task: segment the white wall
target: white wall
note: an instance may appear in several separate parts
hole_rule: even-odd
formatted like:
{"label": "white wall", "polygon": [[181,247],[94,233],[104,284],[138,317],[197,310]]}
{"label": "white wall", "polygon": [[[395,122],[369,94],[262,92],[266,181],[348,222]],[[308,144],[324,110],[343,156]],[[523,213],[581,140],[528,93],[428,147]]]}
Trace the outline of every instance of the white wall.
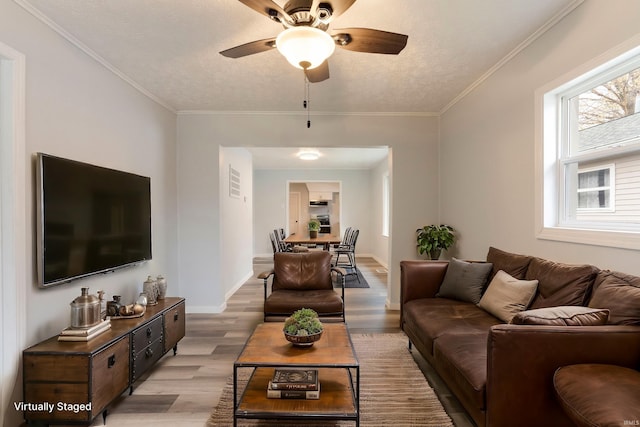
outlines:
{"label": "white wall", "polygon": [[511,60],[486,81],[441,116],[441,220],[459,229],[460,237],[457,247],[459,255],[465,258],[484,259],[490,245],[510,251],[535,255],[559,261],[574,263],[590,263],[602,268],[618,269],[633,274],[640,274],[636,251],[540,240],[535,237],[534,216],[535,212],[534,199],[534,91],[637,34],[640,20],[640,2],[633,0],[618,0],[606,1],[586,0],[583,4]]}
{"label": "white wall", "polygon": [[[26,197],[27,263],[26,282],[13,285],[26,288],[26,345],[30,345],[57,333],[69,324],[70,302],[79,295],[81,286],[89,286],[91,293],[103,288],[108,295],[121,294],[125,300],[134,298],[142,287],[142,283],[148,274],[164,274],[168,277],[170,294],[181,294],[177,284],[176,179],[175,157],[176,115],[152,102],[10,0],[0,0],[0,41],[26,55],[26,156],[23,160],[28,174],[26,181]],[[40,289],[36,287],[34,235],[35,231],[33,154],[40,151],[151,177],[152,205],[153,261],[108,275],[85,279],[48,289]],[[18,425],[22,415],[9,409],[3,425]],[[2,382],[13,381],[19,391],[21,380],[1,378]]]}
{"label": "white wall", "polygon": [[[219,183],[219,147],[240,147],[255,146],[278,147],[288,146],[339,147],[363,147],[390,146],[392,170],[392,200],[393,212],[391,228],[392,238],[389,263],[390,268],[388,306],[399,308],[399,261],[416,257],[415,244],[415,229],[422,224],[437,221],[437,180],[438,152],[437,148],[438,118],[421,116],[362,115],[350,114],[320,115],[314,118],[312,128],[306,129],[304,116],[296,114],[184,114],[178,115],[178,177],[181,281],[184,295],[187,299],[214,310],[224,306],[224,292],[219,285],[221,251],[219,227],[223,227],[218,199]],[[350,195],[343,194],[343,204]],[[255,201],[255,212],[261,208]],[[269,188],[269,194],[279,190]],[[286,189],[282,188],[283,201]],[[343,206],[343,213],[349,211]]]}
{"label": "white wall", "polygon": [[370,199],[371,189],[370,175],[368,170],[256,170],[254,177],[255,200],[254,207],[254,254],[262,256],[272,253],[271,243],[267,234],[275,228],[286,227],[288,222],[286,213],[288,181],[341,181],[341,211],[340,226],[342,230],[349,226],[361,229],[357,245],[357,254],[371,254],[372,240],[371,214],[372,204]]}
{"label": "white wall", "polygon": [[[242,284],[252,276],[252,262],[253,254],[251,250],[254,234],[252,225],[253,205],[253,176],[251,154],[244,148],[228,148],[222,147],[220,151],[220,170],[221,242],[221,269],[220,280],[226,298],[230,297]],[[229,165],[239,172],[241,189],[239,198],[229,196]]]}
{"label": "white wall", "polygon": [[384,266],[387,267],[389,263],[389,238],[382,235],[382,215],[383,193],[383,176],[389,172],[389,158],[382,160],[375,168],[370,170],[371,193],[371,210],[369,215],[371,219],[371,234],[372,238],[371,249],[371,253],[376,260]]}

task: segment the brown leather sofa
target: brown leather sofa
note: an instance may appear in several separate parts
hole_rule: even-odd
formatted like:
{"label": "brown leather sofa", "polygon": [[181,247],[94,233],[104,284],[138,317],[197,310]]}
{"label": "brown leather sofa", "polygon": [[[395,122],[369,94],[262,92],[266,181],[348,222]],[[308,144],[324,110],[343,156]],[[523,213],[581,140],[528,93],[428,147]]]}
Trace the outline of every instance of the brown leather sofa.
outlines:
{"label": "brown leather sofa", "polygon": [[[526,307],[508,322],[497,318],[473,302],[444,296],[442,288],[450,265],[449,261],[401,261],[401,327],[408,337],[410,348],[415,347],[437,372],[479,426],[573,426],[556,398],[553,383],[554,371],[563,366],[587,363],[609,364],[636,369],[640,366],[640,277],[602,270],[589,265],[569,265],[490,248],[486,261],[478,264],[491,264],[481,295],[487,295],[486,288],[501,270],[522,283],[538,281],[535,293]],[[458,282],[469,280],[467,273],[457,276]]]}

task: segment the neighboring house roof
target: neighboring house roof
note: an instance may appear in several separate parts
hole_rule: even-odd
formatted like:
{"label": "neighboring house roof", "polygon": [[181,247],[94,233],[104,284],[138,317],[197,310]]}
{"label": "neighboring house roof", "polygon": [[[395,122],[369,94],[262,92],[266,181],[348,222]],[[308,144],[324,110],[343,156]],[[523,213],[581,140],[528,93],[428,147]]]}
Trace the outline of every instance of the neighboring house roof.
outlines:
{"label": "neighboring house roof", "polygon": [[612,145],[616,145],[624,141],[640,137],[640,111],[636,114],[595,126],[579,131],[580,151],[585,151]]}

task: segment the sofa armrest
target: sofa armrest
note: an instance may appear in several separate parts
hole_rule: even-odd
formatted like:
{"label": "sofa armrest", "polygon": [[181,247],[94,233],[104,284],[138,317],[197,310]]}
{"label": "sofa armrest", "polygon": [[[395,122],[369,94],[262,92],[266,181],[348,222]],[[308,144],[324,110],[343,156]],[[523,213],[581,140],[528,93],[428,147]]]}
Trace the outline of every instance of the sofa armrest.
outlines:
{"label": "sofa armrest", "polygon": [[270,269],[272,270],[267,270],[260,273],[257,277],[259,279],[265,279],[267,278],[275,272],[274,269]]}
{"label": "sofa armrest", "polygon": [[412,300],[424,298],[433,298],[437,293],[444,278],[448,265],[448,261],[400,261],[401,273],[401,304],[405,303]]}
{"label": "sofa armrest", "polygon": [[[640,327],[630,326],[572,326],[495,325],[491,328],[488,338],[486,395],[487,408],[486,425],[492,427],[509,426],[572,425],[555,399],[553,384],[553,374],[557,368],[568,365],[582,363],[597,363],[612,364],[637,369],[640,365]],[[567,420],[564,424],[560,420]]]}
{"label": "sofa armrest", "polygon": [[400,262],[401,271],[400,320],[400,326],[402,329],[403,321],[404,304],[412,300],[424,298],[434,298],[440,287],[444,278],[448,265],[448,261],[428,261],[406,260]]}
{"label": "sofa armrest", "polygon": [[268,278],[276,273],[275,272],[275,271],[272,267],[272,269],[265,271],[262,272],[256,277],[263,280],[264,294],[264,298],[266,301],[268,294]]}

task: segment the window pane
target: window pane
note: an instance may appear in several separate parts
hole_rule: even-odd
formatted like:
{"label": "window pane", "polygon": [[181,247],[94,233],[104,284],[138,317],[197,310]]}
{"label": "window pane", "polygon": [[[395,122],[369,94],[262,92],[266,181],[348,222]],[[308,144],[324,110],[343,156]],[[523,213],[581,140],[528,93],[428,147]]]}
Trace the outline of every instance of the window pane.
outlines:
{"label": "window pane", "polygon": [[609,169],[601,169],[592,171],[579,173],[578,178],[578,189],[594,188],[607,187],[610,185],[610,181],[609,176],[610,176]]}
{"label": "window pane", "polygon": [[632,71],[593,88],[571,99],[570,103],[575,106],[571,119],[575,122],[572,133],[571,154],[576,154],[591,150],[623,145],[634,142],[639,142],[634,140],[640,137],[640,93],[640,67]]}
{"label": "window pane", "polygon": [[610,208],[610,203],[609,190],[599,190],[595,191],[591,191],[583,192],[578,193],[578,208],[583,209],[595,209]]}

